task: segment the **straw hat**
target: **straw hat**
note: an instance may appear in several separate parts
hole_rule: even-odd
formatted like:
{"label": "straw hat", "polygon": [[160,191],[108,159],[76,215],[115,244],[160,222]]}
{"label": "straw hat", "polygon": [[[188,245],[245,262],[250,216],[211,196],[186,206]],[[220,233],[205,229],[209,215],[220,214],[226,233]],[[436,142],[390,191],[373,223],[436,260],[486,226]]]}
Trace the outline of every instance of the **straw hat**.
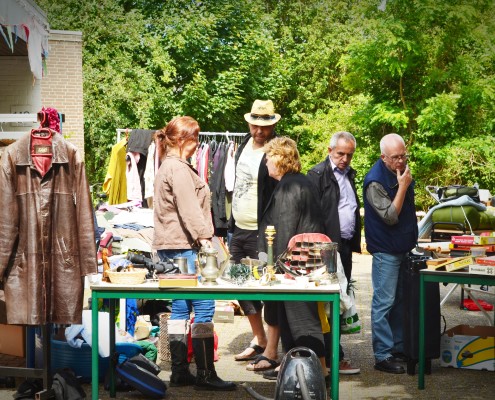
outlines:
{"label": "straw hat", "polygon": [[251,112],[244,115],[245,120],[249,123],[253,125],[262,126],[268,126],[276,124],[281,118],[280,114],[275,113],[273,103],[271,100],[255,100],[252,106]]}

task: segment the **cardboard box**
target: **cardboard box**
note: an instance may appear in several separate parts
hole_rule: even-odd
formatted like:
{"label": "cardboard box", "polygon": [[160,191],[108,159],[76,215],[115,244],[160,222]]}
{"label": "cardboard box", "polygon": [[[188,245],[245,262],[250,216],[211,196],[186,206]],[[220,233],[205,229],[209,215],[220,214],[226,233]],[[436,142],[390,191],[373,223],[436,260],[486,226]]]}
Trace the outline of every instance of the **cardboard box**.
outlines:
{"label": "cardboard box", "polygon": [[477,326],[459,325],[446,331],[441,338],[441,351],[440,366],[448,367],[481,370],[495,371],[495,326]]}
{"label": "cardboard box", "polygon": [[0,324],[0,353],[15,356],[21,357],[25,357],[25,327],[17,325],[8,325]]}
{"label": "cardboard box", "polygon": [[469,266],[469,273],[473,274],[484,275],[495,276],[495,266],[484,265],[478,264],[472,264],[470,265]]}
{"label": "cardboard box", "polygon": [[215,311],[213,319],[214,324],[215,323],[234,323],[234,307],[230,305],[227,303],[221,302],[217,302],[215,307]]}
{"label": "cardboard box", "polygon": [[198,280],[196,274],[159,274],[158,277],[159,287],[196,287],[198,284]]}

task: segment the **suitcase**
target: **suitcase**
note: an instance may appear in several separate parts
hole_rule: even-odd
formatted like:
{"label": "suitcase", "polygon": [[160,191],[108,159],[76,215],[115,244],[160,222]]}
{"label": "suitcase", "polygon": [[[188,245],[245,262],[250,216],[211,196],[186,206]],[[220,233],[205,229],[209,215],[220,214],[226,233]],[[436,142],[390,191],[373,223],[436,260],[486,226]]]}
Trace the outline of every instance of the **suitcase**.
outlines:
{"label": "suitcase", "polygon": [[161,371],[161,368],[154,362],[145,357],[144,355],[140,353],[135,356],[130,358],[129,361],[147,370],[157,376]]}
{"label": "suitcase", "polygon": [[161,399],[165,397],[167,388],[166,383],[153,373],[141,367],[129,360],[126,360],[116,366],[116,370],[117,376],[121,378],[125,382],[146,396],[152,398]]}
{"label": "suitcase", "polygon": [[[404,314],[403,327],[404,353],[408,359],[407,364],[407,372],[410,376],[415,374],[415,366],[418,362],[419,354],[419,270],[427,268],[426,261],[429,257],[422,255],[417,255],[409,254],[402,264],[403,271],[403,300]],[[425,310],[425,360],[426,358],[425,371],[427,374],[431,374],[431,359],[440,358],[441,319],[440,308],[440,294],[439,283],[435,282],[427,282],[425,286],[425,303],[427,306]]]}

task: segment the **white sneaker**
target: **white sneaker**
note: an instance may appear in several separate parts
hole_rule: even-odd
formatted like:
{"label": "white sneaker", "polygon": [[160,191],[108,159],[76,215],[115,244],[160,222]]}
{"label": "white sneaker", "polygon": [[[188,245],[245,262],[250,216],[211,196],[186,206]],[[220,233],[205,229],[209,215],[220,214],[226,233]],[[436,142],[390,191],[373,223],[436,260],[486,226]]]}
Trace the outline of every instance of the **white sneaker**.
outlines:
{"label": "white sneaker", "polygon": [[360,368],[355,367],[351,365],[351,361],[348,359],[343,359],[343,360],[339,362],[339,374],[346,375],[359,374],[360,372]]}

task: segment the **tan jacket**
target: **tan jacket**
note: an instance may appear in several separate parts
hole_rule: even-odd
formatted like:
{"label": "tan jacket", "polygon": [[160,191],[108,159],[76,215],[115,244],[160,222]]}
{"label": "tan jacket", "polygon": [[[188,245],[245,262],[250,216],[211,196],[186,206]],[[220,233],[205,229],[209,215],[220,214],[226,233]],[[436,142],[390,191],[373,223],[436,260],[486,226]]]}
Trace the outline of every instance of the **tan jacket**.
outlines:
{"label": "tan jacket", "polygon": [[197,247],[197,239],[212,238],[214,231],[211,214],[210,191],[206,183],[200,179],[196,171],[189,163],[175,156],[167,156],[160,167],[155,179],[154,204],[154,231],[153,250],[189,249]]}
{"label": "tan jacket", "polygon": [[83,276],[97,271],[96,246],[94,232],[93,210],[83,161],[80,152],[59,134],[54,134],[52,138],[52,165],[43,178],[35,168],[30,153],[31,134],[27,134],[7,148],[2,156],[0,170],[0,282],[4,286],[8,323],[33,325],[49,323],[68,324],[78,324],[82,323]]}

